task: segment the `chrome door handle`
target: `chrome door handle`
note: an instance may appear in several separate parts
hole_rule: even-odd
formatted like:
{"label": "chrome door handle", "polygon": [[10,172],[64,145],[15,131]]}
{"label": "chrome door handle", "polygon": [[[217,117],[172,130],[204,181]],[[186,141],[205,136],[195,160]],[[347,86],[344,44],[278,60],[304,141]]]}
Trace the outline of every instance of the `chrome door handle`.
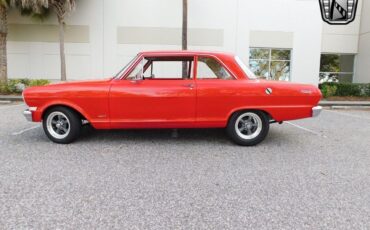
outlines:
{"label": "chrome door handle", "polygon": [[130,83],[136,85],[141,84],[143,80],[130,80]]}
{"label": "chrome door handle", "polygon": [[194,84],[190,83],[192,84],[183,84],[182,86],[192,89],[194,88]]}

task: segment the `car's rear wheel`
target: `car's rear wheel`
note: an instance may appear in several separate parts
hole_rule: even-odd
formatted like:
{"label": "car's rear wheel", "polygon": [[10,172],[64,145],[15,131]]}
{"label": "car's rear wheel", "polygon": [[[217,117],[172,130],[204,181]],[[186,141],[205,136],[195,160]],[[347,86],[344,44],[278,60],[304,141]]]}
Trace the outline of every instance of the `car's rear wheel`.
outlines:
{"label": "car's rear wheel", "polygon": [[54,107],[46,112],[43,119],[43,128],[45,133],[50,140],[56,143],[63,144],[68,144],[72,142],[77,139],[80,134],[81,130],[82,123],[80,118],[78,114],[76,114],[73,110],[63,107]]}
{"label": "car's rear wheel", "polygon": [[247,146],[253,146],[258,144],[263,141],[266,137],[268,133],[269,129],[269,118],[264,112],[260,111],[245,111],[239,112],[233,114],[228,123],[227,132],[231,139],[236,143],[240,145]]}

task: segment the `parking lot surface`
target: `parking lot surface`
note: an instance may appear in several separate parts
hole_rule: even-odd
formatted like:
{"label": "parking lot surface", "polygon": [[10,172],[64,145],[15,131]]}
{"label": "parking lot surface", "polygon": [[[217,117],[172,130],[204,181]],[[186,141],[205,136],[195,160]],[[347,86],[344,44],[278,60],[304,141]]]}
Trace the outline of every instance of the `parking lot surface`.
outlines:
{"label": "parking lot surface", "polygon": [[370,224],[370,110],[324,110],[319,118],[294,121],[280,125],[272,125],[267,140],[255,147],[240,147],[230,142],[223,130],[180,130],[175,138],[171,130],[107,131],[85,132],[81,139],[71,145],[57,145],[48,140],[39,124],[26,122],[22,115],[24,104],[0,105],[0,229],[196,229],[367,229]]}

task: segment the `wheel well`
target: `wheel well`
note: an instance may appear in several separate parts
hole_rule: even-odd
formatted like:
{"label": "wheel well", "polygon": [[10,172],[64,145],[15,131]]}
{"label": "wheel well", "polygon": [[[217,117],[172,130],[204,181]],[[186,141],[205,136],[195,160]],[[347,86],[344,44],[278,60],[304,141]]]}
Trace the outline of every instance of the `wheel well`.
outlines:
{"label": "wheel well", "polygon": [[259,111],[264,113],[269,119],[270,120],[274,120],[274,119],[267,111],[260,109],[240,109],[242,110],[238,110],[232,113],[229,118],[228,120],[230,120],[233,115],[237,113],[251,111]]}
{"label": "wheel well", "polygon": [[85,116],[83,115],[78,111],[72,107],[61,104],[56,104],[58,105],[52,105],[48,107],[43,111],[42,115],[42,119],[44,119],[45,114],[50,110],[56,107],[63,107],[68,109],[74,112],[83,120],[87,120]]}

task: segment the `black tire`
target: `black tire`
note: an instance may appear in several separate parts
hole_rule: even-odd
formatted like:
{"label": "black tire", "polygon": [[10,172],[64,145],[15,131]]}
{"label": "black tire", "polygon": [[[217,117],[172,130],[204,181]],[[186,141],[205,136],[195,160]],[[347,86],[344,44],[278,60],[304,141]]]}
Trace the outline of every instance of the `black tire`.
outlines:
{"label": "black tire", "polygon": [[229,120],[227,127],[227,133],[230,138],[234,142],[239,145],[246,146],[253,146],[258,144],[264,140],[269,132],[269,128],[270,124],[269,122],[269,118],[264,112],[252,110],[253,111],[245,111],[234,113]]}
{"label": "black tire", "polygon": [[77,139],[81,133],[82,123],[80,116],[72,110],[65,107],[60,106],[49,109],[44,115],[43,118],[43,128],[46,135],[50,140],[56,143],[61,144],[67,144],[71,143]]}

